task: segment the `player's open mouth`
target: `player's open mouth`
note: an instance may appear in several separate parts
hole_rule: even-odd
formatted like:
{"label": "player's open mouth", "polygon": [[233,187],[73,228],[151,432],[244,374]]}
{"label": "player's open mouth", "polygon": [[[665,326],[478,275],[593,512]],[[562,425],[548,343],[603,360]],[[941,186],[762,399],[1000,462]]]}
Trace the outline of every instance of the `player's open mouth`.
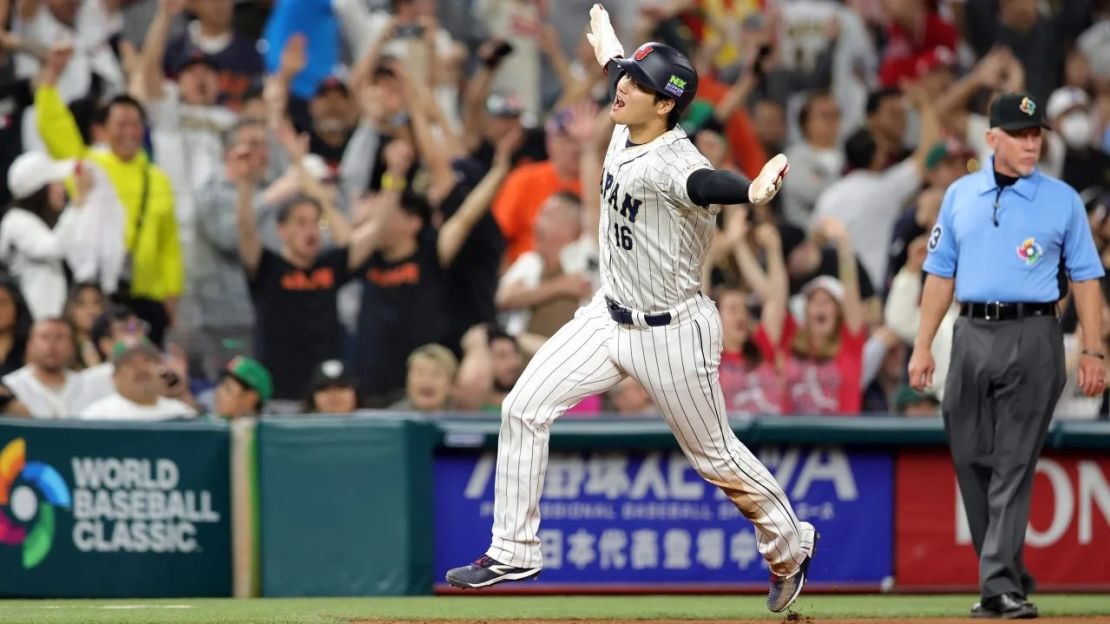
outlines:
{"label": "player's open mouth", "polygon": [[616,97],[612,106],[612,110],[616,110],[624,107],[625,103],[620,97]]}

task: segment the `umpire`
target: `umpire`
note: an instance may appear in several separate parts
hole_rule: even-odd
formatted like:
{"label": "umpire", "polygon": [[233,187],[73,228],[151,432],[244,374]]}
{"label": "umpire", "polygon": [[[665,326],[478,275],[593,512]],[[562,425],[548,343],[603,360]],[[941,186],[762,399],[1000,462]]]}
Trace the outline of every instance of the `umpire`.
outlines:
{"label": "umpire", "polygon": [[1066,376],[1061,328],[1057,319],[1057,301],[1063,297],[1061,271],[1065,269],[1075,298],[1084,341],[1078,372],[1080,389],[1090,397],[1104,391],[1104,354],[1100,343],[1102,299],[1099,280],[1104,274],[1081,199],[1070,186],[1037,170],[1045,123],[1042,108],[1028,94],[1001,94],[992,102],[987,140],[994,154],[979,172],[959,178],[947,189],[937,223],[929,237],[920,326],[909,366],[910,384],[919,391],[932,383],[934,363],[930,348],[938,326],[954,295],[962,305],[954,330],[951,362],[942,409],[945,427],[979,565],[981,601],[970,610],[973,618],[1036,618],[1038,609],[1026,599],[1033,590],[1033,580],[1023,566],[1022,554],[1036,462]]}

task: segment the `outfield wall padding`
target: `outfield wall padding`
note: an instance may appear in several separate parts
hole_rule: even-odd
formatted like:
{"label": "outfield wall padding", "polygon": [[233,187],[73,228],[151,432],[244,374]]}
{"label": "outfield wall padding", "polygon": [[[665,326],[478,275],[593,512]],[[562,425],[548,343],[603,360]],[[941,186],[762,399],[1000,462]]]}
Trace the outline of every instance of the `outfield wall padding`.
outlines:
{"label": "outfield wall padding", "polygon": [[383,417],[315,418],[305,419],[273,419],[261,421],[257,430],[259,478],[261,569],[261,595],[266,596],[320,596],[413,595],[430,593],[432,574],[432,543],[431,537],[433,426],[424,422]]}

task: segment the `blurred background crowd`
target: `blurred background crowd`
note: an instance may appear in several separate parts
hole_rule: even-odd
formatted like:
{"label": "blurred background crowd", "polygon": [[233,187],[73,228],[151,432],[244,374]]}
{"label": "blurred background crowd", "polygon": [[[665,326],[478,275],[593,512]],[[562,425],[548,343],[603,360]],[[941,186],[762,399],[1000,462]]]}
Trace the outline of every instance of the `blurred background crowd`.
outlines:
{"label": "blurred background crowd", "polygon": [[[0,376],[4,412],[38,418],[242,417],[263,413],[346,413],[361,409],[496,411],[532,353],[596,293],[600,160],[610,135],[605,77],[585,39],[590,0],[0,0],[0,205]],[[733,414],[938,415],[954,310],[937,336],[937,388],[920,395],[906,386],[906,359],[916,331],[927,239],[948,184],[988,162],[986,107],[997,92],[1028,91],[1051,123],[1040,166],[1081,193],[1098,247],[1110,268],[1110,1],[1086,0],[611,0],[606,4],[626,50],[653,39],[686,51],[700,72],[700,88],[680,125],[714,166],[753,176],[774,153],[786,153],[792,166],[782,193],[768,207],[724,206],[703,284],[720,308],[725,337],[720,376]],[[628,380],[604,396],[586,397],[567,417],[654,413],[645,391]],[[1073,376],[1057,409],[1060,418],[1107,419],[1107,398],[1082,398]],[[1060,305],[1071,371],[1079,346],[1074,312],[1066,297]]]}

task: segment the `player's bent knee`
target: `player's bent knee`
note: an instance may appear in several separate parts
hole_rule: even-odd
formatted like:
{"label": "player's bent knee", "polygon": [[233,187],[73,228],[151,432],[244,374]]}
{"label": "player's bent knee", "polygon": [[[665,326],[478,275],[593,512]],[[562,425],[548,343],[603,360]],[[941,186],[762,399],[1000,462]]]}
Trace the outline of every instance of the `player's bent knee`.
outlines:
{"label": "player's bent knee", "polygon": [[509,419],[530,426],[541,420],[546,421],[553,411],[557,411],[557,406],[550,397],[544,398],[547,393],[542,389],[532,388],[528,386],[518,386],[511,391],[502,404],[502,421]]}
{"label": "player's bent knee", "polygon": [[503,402],[501,411],[502,415],[502,420],[511,419],[519,421],[523,419],[525,415],[525,409],[527,402],[527,393],[522,392],[522,388],[518,386],[511,391],[506,397]]}

